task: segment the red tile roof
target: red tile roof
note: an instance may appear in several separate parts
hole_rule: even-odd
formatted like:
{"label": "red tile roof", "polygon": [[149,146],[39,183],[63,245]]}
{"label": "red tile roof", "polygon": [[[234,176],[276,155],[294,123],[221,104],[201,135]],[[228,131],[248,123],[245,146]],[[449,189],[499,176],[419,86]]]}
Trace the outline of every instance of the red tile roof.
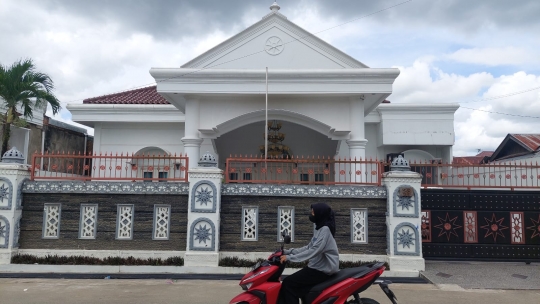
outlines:
{"label": "red tile roof", "polygon": [[494,152],[495,151],[483,151],[479,153],[475,156],[482,157],[491,157]]}
{"label": "red tile roof", "polygon": [[464,157],[453,157],[453,163],[456,164],[465,164],[467,165],[480,164],[484,157],[476,156],[466,156]]}
{"label": "red tile roof", "polygon": [[537,151],[540,147],[540,134],[509,134],[513,137],[523,145],[528,148],[529,148],[531,152]]}
{"label": "red tile roof", "polygon": [[483,160],[487,157],[491,157],[491,155],[495,152],[491,151],[482,151],[475,156],[455,157],[453,159],[453,163],[456,164],[465,164],[470,165],[477,164],[481,164]]}
{"label": "red tile roof", "polygon": [[83,100],[83,104],[169,104],[169,102],[160,95],[157,91],[156,86],[147,87],[123,92],[107,95],[85,99]]}

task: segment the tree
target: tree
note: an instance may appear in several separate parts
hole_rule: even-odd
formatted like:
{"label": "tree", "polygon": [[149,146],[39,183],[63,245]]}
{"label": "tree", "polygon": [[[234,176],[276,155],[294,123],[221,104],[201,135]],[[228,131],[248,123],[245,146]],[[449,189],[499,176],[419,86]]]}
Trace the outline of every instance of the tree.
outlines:
{"label": "tree", "polygon": [[[8,143],[11,133],[11,125],[23,122],[21,115],[25,118],[32,118],[34,109],[38,108],[42,108],[47,104],[51,105],[53,113],[57,114],[61,108],[59,101],[52,92],[54,88],[53,80],[46,74],[35,71],[35,66],[31,59],[22,59],[9,66],[11,67],[0,65],[0,96],[3,100],[4,107],[6,111],[3,117],[3,123],[2,144],[0,157],[8,150]],[[23,113],[18,113],[19,109]]]}

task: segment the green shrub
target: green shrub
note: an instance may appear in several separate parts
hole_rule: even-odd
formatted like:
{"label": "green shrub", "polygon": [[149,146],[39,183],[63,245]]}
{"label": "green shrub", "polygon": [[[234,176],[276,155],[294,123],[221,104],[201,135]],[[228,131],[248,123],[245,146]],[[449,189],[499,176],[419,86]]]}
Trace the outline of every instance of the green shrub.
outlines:
{"label": "green shrub", "polygon": [[131,266],[138,266],[142,265],[155,266],[184,266],[184,259],[181,257],[170,257],[164,260],[160,258],[147,258],[149,259],[136,258],[131,256],[126,258],[122,257],[107,257],[102,259],[94,257],[80,256],[68,256],[48,255],[44,257],[39,257],[26,254],[19,254],[12,257],[11,262],[13,264],[33,264],[56,265],[111,265],[118,266],[122,265]]}
{"label": "green shrub", "polygon": [[[226,267],[251,267],[255,265],[258,261],[264,261],[264,259],[259,259],[255,261],[246,259],[241,259],[237,257],[226,257],[219,260],[219,266]],[[339,261],[339,268],[342,269],[348,268],[359,267],[367,264],[379,262],[377,261],[368,262],[364,261],[358,261],[354,262],[348,261]],[[286,266],[289,268],[303,268],[308,265],[308,261],[303,262],[291,262]],[[385,261],[386,270],[389,270],[389,266]]]}

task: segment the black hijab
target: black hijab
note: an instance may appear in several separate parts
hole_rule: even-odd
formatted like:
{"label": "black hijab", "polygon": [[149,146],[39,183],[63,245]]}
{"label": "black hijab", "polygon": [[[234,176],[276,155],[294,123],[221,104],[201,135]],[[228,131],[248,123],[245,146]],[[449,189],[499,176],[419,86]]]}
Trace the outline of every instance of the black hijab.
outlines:
{"label": "black hijab", "polygon": [[310,218],[316,224],[316,231],[325,226],[329,228],[333,237],[335,234],[335,221],[334,212],[331,207],[324,203],[318,203],[310,205],[314,212],[314,216]]}

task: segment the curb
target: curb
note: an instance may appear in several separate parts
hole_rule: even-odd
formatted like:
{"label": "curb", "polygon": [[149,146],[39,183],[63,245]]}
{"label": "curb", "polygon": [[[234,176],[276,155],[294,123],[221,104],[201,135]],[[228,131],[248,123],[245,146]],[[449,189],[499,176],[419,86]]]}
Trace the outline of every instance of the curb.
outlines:
{"label": "curb", "polygon": [[[116,273],[112,274],[108,273],[0,273],[0,278],[9,279],[112,279],[121,279],[144,280],[154,279],[155,280],[233,280],[238,281],[244,276],[239,274],[170,274],[147,273],[143,274],[129,273]],[[409,284],[429,284],[429,282],[419,277],[393,277],[388,278],[392,283]]]}

